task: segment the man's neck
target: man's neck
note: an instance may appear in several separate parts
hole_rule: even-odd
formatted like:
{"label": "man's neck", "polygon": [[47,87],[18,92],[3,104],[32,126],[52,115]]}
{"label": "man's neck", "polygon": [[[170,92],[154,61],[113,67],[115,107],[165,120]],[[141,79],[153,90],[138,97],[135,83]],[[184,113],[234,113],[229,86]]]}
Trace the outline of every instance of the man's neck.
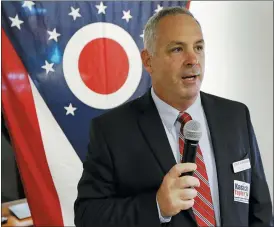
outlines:
{"label": "man's neck", "polygon": [[174,108],[181,112],[184,112],[186,110],[194,103],[198,96],[198,93],[196,96],[189,98],[184,98],[174,99],[167,95],[162,95],[155,90],[154,89],[155,94],[163,101]]}

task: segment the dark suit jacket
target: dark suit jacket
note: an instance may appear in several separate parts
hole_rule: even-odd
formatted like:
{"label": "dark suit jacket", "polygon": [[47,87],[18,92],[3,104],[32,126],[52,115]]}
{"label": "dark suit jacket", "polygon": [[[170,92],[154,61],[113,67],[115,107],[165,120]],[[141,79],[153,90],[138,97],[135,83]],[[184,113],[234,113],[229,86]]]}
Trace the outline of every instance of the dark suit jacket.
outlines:
{"label": "dark suit jacket", "polygon": [[[78,186],[78,197],[75,203],[75,224],[79,227],[108,226],[160,226],[156,202],[156,193],[160,186],[164,176],[176,163],[161,120],[149,90],[145,95],[137,99],[112,110],[105,114],[92,120],[90,135],[89,151],[86,160],[83,165],[84,171]],[[216,163],[219,190],[221,226],[270,226],[272,213],[272,206],[268,187],[266,181],[258,146],[254,133],[247,107],[243,104],[218,97],[201,92],[201,100],[209,126]],[[234,201],[234,179],[250,183],[250,197],[249,204]],[[196,226],[192,209],[174,215],[168,226],[177,227],[192,227]],[[236,173],[233,172],[232,163],[249,157],[251,164],[251,169]]]}

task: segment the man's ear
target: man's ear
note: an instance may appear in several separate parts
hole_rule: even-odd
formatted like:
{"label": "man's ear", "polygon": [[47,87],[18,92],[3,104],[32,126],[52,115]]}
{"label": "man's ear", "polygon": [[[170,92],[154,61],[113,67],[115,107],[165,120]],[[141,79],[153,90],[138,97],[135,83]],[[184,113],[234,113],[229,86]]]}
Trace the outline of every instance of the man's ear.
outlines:
{"label": "man's ear", "polygon": [[150,53],[149,53],[147,49],[143,49],[141,52],[141,58],[144,66],[146,70],[149,74],[151,74],[153,70],[152,71],[152,67],[151,65],[152,61],[151,57],[152,57]]}

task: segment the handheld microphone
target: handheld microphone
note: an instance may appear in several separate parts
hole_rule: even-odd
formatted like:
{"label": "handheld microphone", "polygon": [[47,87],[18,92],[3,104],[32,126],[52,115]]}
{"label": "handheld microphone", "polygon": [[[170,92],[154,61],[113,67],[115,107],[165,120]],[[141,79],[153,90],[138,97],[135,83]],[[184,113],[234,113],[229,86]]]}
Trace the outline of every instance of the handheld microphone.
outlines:
{"label": "handheld microphone", "polygon": [[[202,134],[201,126],[199,122],[194,120],[189,120],[185,125],[183,129],[184,141],[184,148],[183,152],[182,163],[190,162],[191,163],[195,163],[198,144]],[[193,172],[186,172],[188,173],[184,173],[180,176],[191,175],[193,174]]]}

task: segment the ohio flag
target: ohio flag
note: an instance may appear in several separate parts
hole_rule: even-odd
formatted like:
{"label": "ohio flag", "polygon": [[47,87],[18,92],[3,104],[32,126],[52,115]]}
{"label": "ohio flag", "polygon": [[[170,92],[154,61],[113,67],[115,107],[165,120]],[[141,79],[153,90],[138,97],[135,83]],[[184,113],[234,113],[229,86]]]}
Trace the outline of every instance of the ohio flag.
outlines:
{"label": "ohio flag", "polygon": [[144,94],[151,85],[150,77],[144,70],[140,56],[140,51],[143,47],[143,28],[149,17],[166,7],[171,6],[189,7],[187,1],[115,1],[97,2],[93,1],[37,2],[28,1],[8,2],[3,1],[2,6],[2,100],[3,110],[11,137],[19,169],[35,226],[74,226],[74,220],[73,205],[77,195],[77,185],[82,173],[82,162],[85,158],[89,137],[89,127],[91,119],[107,111]]}

